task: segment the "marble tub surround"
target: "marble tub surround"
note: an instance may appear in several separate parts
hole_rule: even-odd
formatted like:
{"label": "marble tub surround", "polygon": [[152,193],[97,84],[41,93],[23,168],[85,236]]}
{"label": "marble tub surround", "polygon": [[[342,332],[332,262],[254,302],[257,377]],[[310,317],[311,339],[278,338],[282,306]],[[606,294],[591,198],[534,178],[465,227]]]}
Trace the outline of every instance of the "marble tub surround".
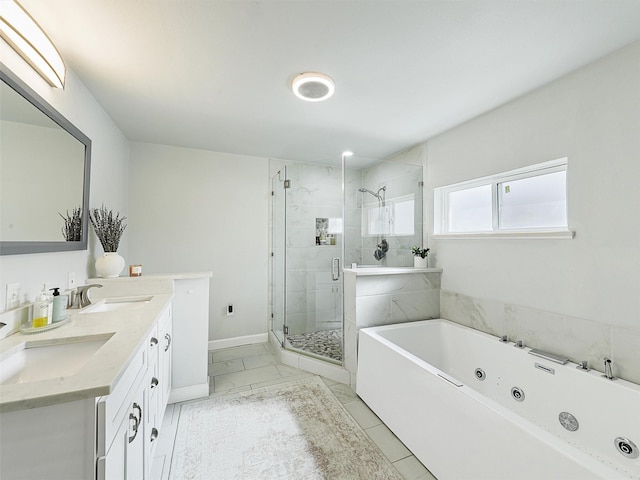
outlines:
{"label": "marble tub surround", "polygon": [[613,359],[614,376],[640,384],[640,365],[638,361],[638,352],[640,348],[640,330],[624,328],[553,312],[549,312],[529,307],[511,304],[494,300],[473,297],[441,289],[440,296],[441,317],[497,336],[508,335],[510,341],[523,340],[526,346],[540,349],[568,357],[572,362],[588,361],[591,368],[602,372],[604,357]]}
{"label": "marble tub surround", "polygon": [[355,299],[358,318],[357,324],[359,328],[433,318],[438,318],[440,314],[440,285],[441,269],[421,269],[393,267],[345,269],[345,282],[356,277]]}
{"label": "marble tub surround", "polygon": [[362,328],[436,318],[440,318],[440,291],[442,268],[417,269],[410,267],[365,267],[344,270],[345,297],[344,334],[344,365],[351,375],[351,384],[355,386],[355,376],[357,368],[357,346],[358,330]]}
{"label": "marble tub surround", "polygon": [[6,412],[47,406],[109,394],[130,362],[132,354],[140,348],[153,327],[158,316],[169,307],[173,296],[170,292],[155,295],[146,303],[139,308],[124,313],[120,311],[92,313],[69,310],[71,318],[69,323],[53,330],[31,335],[17,333],[0,341],[0,361],[18,350],[34,345],[54,345],[67,343],[72,339],[76,341],[108,338],[104,345],[75,373],[66,377],[59,377],[19,384],[0,385],[0,412]]}

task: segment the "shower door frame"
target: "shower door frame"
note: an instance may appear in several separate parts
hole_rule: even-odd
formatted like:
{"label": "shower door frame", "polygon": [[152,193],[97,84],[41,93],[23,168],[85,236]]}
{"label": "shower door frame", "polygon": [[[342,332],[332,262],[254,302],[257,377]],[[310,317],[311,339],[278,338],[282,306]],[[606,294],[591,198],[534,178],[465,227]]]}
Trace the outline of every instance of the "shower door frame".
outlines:
{"label": "shower door frame", "polygon": [[[271,294],[272,298],[271,313],[271,330],[280,343],[283,348],[285,348],[286,306],[287,295],[286,254],[286,195],[285,191],[286,171],[287,167],[283,166],[271,179],[272,195],[272,244],[271,248],[272,268],[272,277]],[[278,198],[278,191],[282,192],[282,207],[281,211],[282,219],[282,227],[284,231],[282,234],[282,244],[278,245],[279,241],[276,220],[276,201]],[[279,247],[282,251],[282,264],[278,265],[278,251]],[[281,291],[278,287],[278,273],[279,267],[281,270],[280,275],[282,284]],[[282,182],[282,185],[276,184],[276,182]],[[281,306],[282,312],[279,311],[279,306]],[[282,314],[282,318],[278,317]],[[280,299],[277,297],[281,295]]]}

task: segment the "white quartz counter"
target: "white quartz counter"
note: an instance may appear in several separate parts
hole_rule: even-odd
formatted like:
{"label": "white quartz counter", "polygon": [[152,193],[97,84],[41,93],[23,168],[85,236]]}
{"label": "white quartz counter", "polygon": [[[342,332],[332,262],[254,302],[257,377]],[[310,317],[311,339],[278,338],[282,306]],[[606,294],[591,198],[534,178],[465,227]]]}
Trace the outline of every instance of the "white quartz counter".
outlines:
{"label": "white quartz counter", "polygon": [[24,383],[0,385],[0,412],[34,408],[58,404],[75,400],[101,396],[109,394],[115,386],[136,352],[140,349],[153,327],[155,321],[160,314],[170,306],[173,294],[168,292],[153,295],[149,302],[131,310],[90,313],[81,313],[77,310],[69,310],[71,320],[61,327],[45,332],[27,335],[18,332],[0,341],[0,361],[18,350],[32,346],[56,345],[76,341],[96,340],[109,338],[74,375]]}
{"label": "white quartz counter", "polygon": [[439,273],[443,271],[441,268],[427,268],[401,267],[358,267],[354,268],[344,268],[344,275],[367,276],[390,275],[417,274],[428,273]]}

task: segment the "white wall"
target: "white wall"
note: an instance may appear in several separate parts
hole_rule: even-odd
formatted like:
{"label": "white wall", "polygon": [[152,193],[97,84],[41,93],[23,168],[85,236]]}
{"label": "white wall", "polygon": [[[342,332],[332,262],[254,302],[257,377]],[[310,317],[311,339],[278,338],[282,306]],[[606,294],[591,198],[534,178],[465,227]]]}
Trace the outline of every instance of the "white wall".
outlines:
{"label": "white wall", "polygon": [[[143,273],[156,273],[202,271],[212,271],[210,298],[210,318],[209,341],[267,333],[268,241],[268,206],[270,191],[266,182],[269,170],[268,158],[244,156],[185,148],[141,143],[131,143],[131,165],[130,232],[128,264],[138,263],[143,265]],[[226,317],[226,305],[233,302],[236,310],[235,316]]]}
{"label": "white wall", "polygon": [[[6,44],[0,39],[0,60],[7,67],[92,140],[92,159],[90,197],[90,207],[98,207],[103,203],[109,208],[119,211],[126,216],[128,212],[128,141],[74,73],[68,69],[66,86],[64,90],[52,88]],[[77,283],[84,283],[85,279],[95,275],[94,263],[95,255],[102,255],[102,249],[90,227],[90,242],[88,251],[0,256],[0,310],[4,310],[6,303],[6,283],[20,282],[22,294],[40,291],[44,281],[67,288],[68,272],[75,271]],[[127,232],[118,251],[127,258]]]}
{"label": "white wall", "polygon": [[[437,266],[444,268],[441,289],[464,296],[522,306],[583,320],[596,327],[606,325],[614,329],[594,329],[612,337],[603,339],[603,347],[616,352],[615,339],[636,338],[629,347],[640,348],[640,165],[640,44],[635,44],[428,141],[428,187],[426,198],[428,212],[433,211],[433,189],[437,187],[562,157],[568,157],[568,193],[569,227],[577,232],[574,240],[515,240],[499,239],[477,240],[440,240],[430,237],[430,245],[437,254]],[[534,314],[528,327],[532,335],[544,335],[543,323],[535,324],[540,315]],[[580,335],[579,328],[568,328],[567,339]],[[567,319],[563,317],[548,323],[553,326]]]}

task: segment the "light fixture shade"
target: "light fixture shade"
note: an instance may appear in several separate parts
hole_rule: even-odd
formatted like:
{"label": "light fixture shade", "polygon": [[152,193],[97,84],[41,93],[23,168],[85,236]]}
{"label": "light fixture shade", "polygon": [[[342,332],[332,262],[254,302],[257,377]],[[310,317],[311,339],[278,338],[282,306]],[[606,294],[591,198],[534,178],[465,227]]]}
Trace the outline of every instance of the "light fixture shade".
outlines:
{"label": "light fixture shade", "polygon": [[61,56],[51,41],[41,28],[22,6],[14,0],[0,0],[0,36],[52,86],[60,88],[64,88],[66,69]]}
{"label": "light fixture shade", "polygon": [[293,93],[299,98],[306,101],[315,102],[326,100],[332,96],[335,90],[335,85],[332,79],[328,76],[324,74],[315,72],[306,72],[300,74],[293,79],[292,84]]}

